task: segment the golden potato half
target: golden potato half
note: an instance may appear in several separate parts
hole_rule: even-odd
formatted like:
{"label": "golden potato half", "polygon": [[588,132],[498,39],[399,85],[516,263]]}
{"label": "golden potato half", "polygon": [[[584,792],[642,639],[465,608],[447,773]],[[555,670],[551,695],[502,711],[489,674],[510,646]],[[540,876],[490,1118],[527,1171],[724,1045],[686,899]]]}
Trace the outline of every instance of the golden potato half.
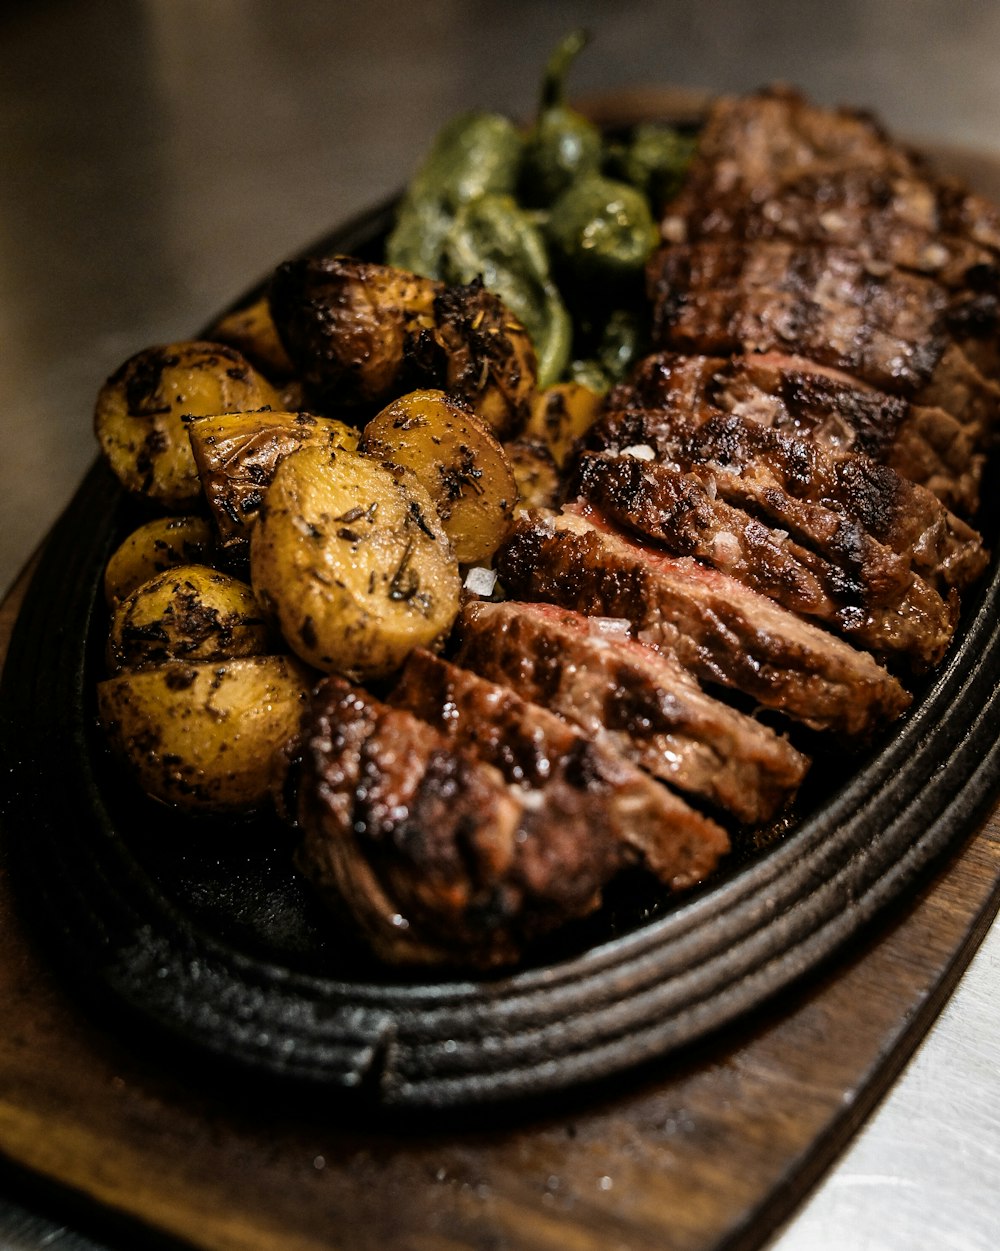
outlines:
{"label": "golden potato half", "polygon": [[410,470],[431,497],[460,564],[486,564],[509,531],[518,497],[514,474],[505,452],[488,427],[437,389],[411,392],[385,407],[364,429],[360,449],[377,460]]}
{"label": "golden potato half", "polygon": [[95,411],[95,431],[102,450],[112,470],[130,493],[144,495],[171,508],[187,508],[201,496],[200,484],[183,416],[280,407],[278,394],[237,350],[220,344],[194,341],[146,349],[130,359],[105,383],[98,396]]}
{"label": "golden potato half", "polygon": [[214,549],[214,538],[211,526],[207,519],[197,516],[158,517],[133,531],[113,553],[105,569],[104,588],[107,603],[112,607],[154,576],[178,565],[207,563]]}
{"label": "golden potato half", "polygon": [[98,712],[115,750],[126,759],[140,786],[153,797],[184,809],[223,812],[255,809],[267,802],[289,743],[299,735],[300,720],[313,676],[290,657],[260,656],[220,662],[171,661],[156,667],[114,677],[98,684]]}
{"label": "golden potato half", "polygon": [[212,660],[264,654],[271,649],[271,634],[250,586],[227,574],[202,565],[185,565],[170,569],[145,582],[120,603],[112,617],[108,646],[108,666],[113,671],[145,667],[171,659]]}
{"label": "golden potato half", "polygon": [[288,455],[279,465],[251,533],[251,580],[259,602],[274,615],[288,644],[298,655],[317,668],[361,679],[385,676],[397,669],[415,646],[433,647],[449,630],[459,609],[459,568],[429,496],[412,475],[396,474],[369,458],[356,453],[307,447]]}
{"label": "golden potato half", "polygon": [[545,443],[558,467],[564,466],[577,440],[591,427],[604,406],[604,396],[580,383],[571,381],[556,384],[537,394],[533,400],[529,419],[523,435],[527,438],[539,438]]}

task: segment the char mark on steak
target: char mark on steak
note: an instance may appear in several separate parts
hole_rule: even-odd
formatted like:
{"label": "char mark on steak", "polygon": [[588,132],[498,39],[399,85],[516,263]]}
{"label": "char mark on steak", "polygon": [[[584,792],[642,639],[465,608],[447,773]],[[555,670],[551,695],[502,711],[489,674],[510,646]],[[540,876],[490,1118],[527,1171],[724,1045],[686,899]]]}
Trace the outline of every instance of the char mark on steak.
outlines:
{"label": "char mark on steak", "polygon": [[727,834],[712,820],[695,811],[686,802],[624,757],[608,739],[588,737],[580,728],[519,694],[516,690],[421,650],[412,653],[390,700],[424,720],[452,743],[500,770],[507,781],[526,794],[528,836],[518,847],[519,872],[535,894],[544,896],[556,889],[553,880],[579,862],[588,865],[594,860],[609,867],[638,862],[675,890],[692,886],[709,874],[729,847]]}
{"label": "char mark on steak", "polygon": [[818,620],[885,661],[901,661],[922,673],[940,661],[953,635],[957,614],[957,596],[946,601],[921,578],[910,574],[892,588],[872,584],[864,567],[833,563],[748,513],[719,499],[713,478],[707,483],[668,464],[589,453],[582,456],[572,494],[589,502],[606,518],[678,556],[690,556],[733,577],[794,612]]}
{"label": "char mark on steak", "polygon": [[728,356],[745,352],[783,351],[846,371],[892,394],[913,395],[932,379],[948,343],[945,290],[927,278],[868,262],[856,251],[833,247],[800,247],[782,242],[705,242],[664,247],[649,265],[649,291],[654,303],[653,344],[682,352]]}
{"label": "char mark on steak", "polygon": [[[392,707],[332,676],[317,688],[306,723],[298,815],[302,836],[296,863],[324,901],[363,933],[377,955],[391,963],[440,963],[489,967],[520,960],[529,944],[600,905],[603,889],[621,870],[640,862],[676,885],[688,885],[710,870],[729,845],[724,831],[647,777],[634,782],[635,767],[578,749],[559,758],[560,780],[550,789],[510,784],[503,772],[458,740],[402,708]],[[636,823],[628,838],[616,836],[603,821],[613,803],[620,822],[635,810]]]}
{"label": "char mark on steak", "polygon": [[965,517],[977,511],[984,454],[976,450],[985,433],[980,423],[964,424],[942,408],[917,405],[864,384],[845,373],[801,358],[775,353],[719,358],[660,352],[641,361],[627,382],[618,386],[609,398],[607,422],[614,425],[616,409],[663,409],[687,412],[713,406],[791,436],[808,437],[836,452],[856,451],[891,467],[904,478],[929,489],[947,508]]}
{"label": "char mark on steak", "polygon": [[996,209],[955,181],[937,178],[924,162],[891,141],[872,120],[856,113],[815,107],[796,91],[778,88],[736,99],[722,98],[714,102],[700,136],[698,152],[679,196],[666,207],[662,227],[664,238],[675,243],[707,238],[774,239],[855,247],[872,259],[930,274],[951,288],[998,291],[1000,222]]}
{"label": "char mark on steak", "polygon": [[594,742],[610,742],[621,753],[665,781],[732,814],[741,822],[755,824],[770,820],[792,800],[808,768],[808,760],[783,737],[757,721],[705,693],[689,673],[673,657],[636,642],[628,636],[629,622],[594,619],[550,604],[509,602],[472,602],[465,607],[459,620],[456,662],[575,723]]}
{"label": "char mark on steak", "polygon": [[675,408],[629,409],[607,412],[586,435],[584,450],[617,454],[630,449],[650,449],[645,454],[699,478],[714,495],[791,534],[795,541],[819,554],[865,590],[875,604],[904,592],[915,574],[943,594],[967,586],[984,572],[987,556],[978,533],[942,505],[935,495],[861,453],[838,451],[810,437],[801,437],[732,412],[706,406],[685,412]]}
{"label": "char mark on steak", "polygon": [[495,559],[503,585],[515,598],[548,601],[594,616],[628,618],[638,639],[672,654],[701,681],[742,692],[765,707],[775,709],[815,729],[830,729],[844,736],[867,735],[897,717],[911,701],[900,683],[871,657],[804,620],[727,575],[686,558],[671,557],[625,537],[595,515],[559,514],[522,516]]}

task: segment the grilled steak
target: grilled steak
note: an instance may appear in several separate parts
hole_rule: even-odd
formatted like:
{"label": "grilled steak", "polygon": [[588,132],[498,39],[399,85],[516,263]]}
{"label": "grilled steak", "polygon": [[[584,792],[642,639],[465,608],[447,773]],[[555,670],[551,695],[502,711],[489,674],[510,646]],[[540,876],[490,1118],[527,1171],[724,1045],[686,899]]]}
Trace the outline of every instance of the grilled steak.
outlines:
{"label": "grilled steak", "polygon": [[581,729],[505,686],[421,650],[410,656],[390,701],[422,718],[452,742],[499,769],[509,782],[526,791],[529,838],[521,846],[522,871],[536,889],[553,890],[547,882],[581,857],[575,846],[584,841],[609,849],[589,857],[609,866],[638,860],[674,889],[692,886],[713,870],[728,847],[726,832],[625,758],[605,739],[590,738]]}
{"label": "grilled steak", "polygon": [[859,249],[872,258],[931,274],[950,287],[988,287],[995,291],[1000,274],[996,266],[1000,227],[995,209],[956,184],[937,179],[913,154],[893,144],[871,119],[855,112],[816,108],[795,91],[779,88],[737,99],[719,99],[711,110],[700,137],[698,154],[680,195],[666,208],[663,237],[674,242],[714,237],[787,240],[800,243],[827,243]]}
{"label": "grilled steak", "polygon": [[846,735],[865,735],[902,713],[910,699],[897,680],[867,655],[789,612],[727,575],[686,558],[669,557],[600,524],[597,515],[560,514],[523,516],[496,556],[496,566],[508,591],[517,598],[547,600],[591,615],[627,618],[637,638],[673,654],[702,681],[741,691],[764,706],[778,710],[816,729],[831,729]]}
{"label": "grilled steak", "polygon": [[837,451],[858,451],[893,468],[900,475],[931,490],[949,508],[965,516],[976,512],[984,455],[976,449],[986,433],[979,422],[965,424],[940,407],[917,405],[867,386],[847,374],[798,357],[772,353],[726,358],[679,355],[664,351],[646,358],[610,399],[608,408],[677,408],[688,412],[707,404],[792,435],[806,436]]}
{"label": "grilled steak", "polygon": [[[307,722],[298,816],[304,837],[296,859],[300,869],[334,910],[346,912],[380,957],[394,963],[437,962],[491,966],[518,960],[528,943],[599,906],[603,888],[623,867],[643,861],[677,884],[689,884],[711,868],[729,843],[723,831],[649,778],[637,782],[634,767],[579,746],[561,761],[562,779],[550,791],[509,784],[499,770],[459,742],[403,709],[389,707],[334,676],[319,687]],[[635,833],[628,842],[604,824],[612,794],[620,822],[635,808]],[[654,820],[654,791],[661,804]]]}
{"label": "grilled steak", "polygon": [[793,797],[808,767],[808,760],[786,740],[767,727],[703,692],[696,681],[673,657],[636,642],[622,631],[629,623],[592,618],[548,604],[473,602],[466,606],[459,621],[457,662],[574,722],[595,742],[610,742],[626,756],[679,789],[705,799],[749,824],[769,820]]}
{"label": "grilled steak", "polygon": [[929,493],[861,454],[835,451],[812,439],[793,436],[730,412],[707,408],[687,413],[668,409],[638,409],[610,412],[587,434],[586,449],[617,453],[634,447],[699,478],[725,502],[746,509],[791,534],[802,546],[811,548],[866,588],[865,594],[879,596],[880,590],[902,592],[916,573],[937,589],[962,588],[981,574],[987,561],[980,536]]}
{"label": "grilled steak", "polygon": [[947,602],[921,578],[913,575],[888,586],[872,583],[865,565],[834,564],[738,507],[727,504],[709,484],[670,465],[653,463],[632,457],[586,454],[581,461],[574,491],[616,524],[656,543],[674,555],[691,556],[734,577],[791,610],[815,618],[883,658],[907,658],[914,668],[923,672],[941,659],[954,631],[957,613],[956,597]]}
{"label": "grilled steak", "polygon": [[914,396],[934,375],[948,341],[945,290],[923,276],[873,265],[855,250],[831,247],[800,247],[782,242],[706,242],[665,247],[649,265],[649,287],[654,306],[653,343],[682,352],[721,355],[774,350],[790,352],[845,371],[888,392]]}

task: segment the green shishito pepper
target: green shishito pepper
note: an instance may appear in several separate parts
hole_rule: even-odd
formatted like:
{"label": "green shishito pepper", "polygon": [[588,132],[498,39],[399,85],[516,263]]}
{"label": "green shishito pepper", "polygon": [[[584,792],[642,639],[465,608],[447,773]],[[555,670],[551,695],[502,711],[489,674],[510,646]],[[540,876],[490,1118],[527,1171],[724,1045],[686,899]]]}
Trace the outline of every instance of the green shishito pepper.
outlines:
{"label": "green shishito pepper", "polygon": [[511,193],[517,184],[524,141],[516,126],[502,115],[491,113],[471,113],[457,117],[443,127],[403,197],[395,226],[385,247],[388,264],[434,278],[443,277],[440,271],[444,241],[461,206],[487,193]]}
{"label": "green shishito pepper", "polygon": [[648,202],[642,193],[628,184],[597,175],[590,175],[570,185],[552,206],[546,227],[547,238],[562,267],[580,287],[593,289],[605,284],[615,287],[632,282],[640,275],[659,238]]}
{"label": "green shishito pepper", "polygon": [[590,120],[568,107],[565,101],[565,80],[572,62],[587,43],[588,37],[585,32],[577,31],[563,39],[552,54],[544,72],[537,120],[526,138],[520,184],[520,197],[525,204],[536,207],[548,207],[574,180],[599,170],[603,155],[602,133]]}
{"label": "green shishito pepper", "polygon": [[569,359],[572,336],[572,322],[552,278],[543,236],[530,215],[520,208],[511,195],[488,193],[468,202],[457,213],[443,243],[442,276],[448,283],[468,283],[480,275],[486,288],[496,294],[527,329],[537,352],[539,387],[548,386],[560,377]]}
{"label": "green shishito pepper", "polygon": [[670,126],[648,123],[637,125],[633,130],[627,143],[613,146],[609,154],[609,172],[644,192],[656,213],[677,194],[695,152],[697,141],[695,137]]}

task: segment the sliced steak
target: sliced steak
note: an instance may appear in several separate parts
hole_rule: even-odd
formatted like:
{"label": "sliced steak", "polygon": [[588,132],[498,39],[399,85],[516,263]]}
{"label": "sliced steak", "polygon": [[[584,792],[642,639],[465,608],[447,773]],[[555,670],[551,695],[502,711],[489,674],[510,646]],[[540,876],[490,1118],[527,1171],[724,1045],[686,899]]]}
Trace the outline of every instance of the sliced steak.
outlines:
{"label": "sliced steak", "polygon": [[624,457],[590,453],[583,455],[571,494],[589,502],[614,523],[654,542],[673,555],[692,556],[764,594],[790,610],[818,620],[884,659],[904,660],[916,671],[924,672],[941,660],[954,632],[957,615],[957,596],[947,602],[921,578],[911,574],[892,587],[868,579],[866,565],[834,564],[748,513],[719,499],[714,477],[704,481],[671,465]]}
{"label": "sliced steak", "polygon": [[931,380],[948,343],[945,289],[925,277],[870,263],[857,251],[833,247],[800,247],[782,242],[705,242],[665,247],[649,264],[649,293],[654,302],[653,342],[680,352],[727,356],[744,352],[781,351],[796,354],[848,372],[892,394],[914,395]]}
{"label": "sliced steak", "polygon": [[412,712],[453,743],[499,769],[508,782],[524,790],[531,835],[519,852],[532,883],[543,883],[582,857],[576,846],[584,841],[617,849],[599,853],[607,864],[640,862],[674,889],[690,887],[711,872],[730,845],[724,831],[618,752],[608,740],[591,738],[580,729],[508,687],[421,650],[412,653],[390,698],[393,704]]}
{"label": "sliced steak", "polygon": [[[500,769],[405,709],[390,707],[334,676],[319,686],[307,719],[298,814],[303,836],[296,862],[325,903],[359,929],[378,956],[393,963],[446,963],[487,967],[517,961],[531,942],[599,906],[605,885],[624,868],[641,861],[658,868],[666,879],[688,884],[712,867],[729,843],[724,832],[649,778],[629,791],[626,762],[616,768],[581,751],[575,761],[579,778],[569,781],[573,760],[564,760],[565,782],[552,792],[509,784]],[[622,821],[634,802],[637,821],[630,843],[614,835],[602,821],[602,798],[616,790]],[[647,787],[663,797],[655,823]]]}
{"label": "sliced steak", "polygon": [[666,208],[662,228],[668,241],[691,241],[702,238],[785,239],[802,243],[829,243],[861,249],[869,256],[933,275],[950,287],[979,286],[997,290],[1000,223],[996,210],[955,180],[943,180],[911,152],[892,142],[872,118],[856,112],[816,107],[794,89],[774,88],[736,99],[722,97],[713,104],[699,139],[698,152],[679,196]]}
{"label": "sliced steak", "polygon": [[978,532],[947,510],[934,495],[860,453],[837,452],[810,438],[797,437],[740,416],[705,406],[699,411],[686,413],[665,409],[625,409],[617,415],[609,412],[587,435],[585,449],[615,454],[630,449],[697,476],[725,502],[745,509],[788,532],[805,547],[812,549],[867,588],[866,594],[879,597],[903,592],[915,573],[940,591],[964,588],[982,574],[988,559]]}
{"label": "sliced steak", "polygon": [[768,727],[706,694],[690,674],[672,657],[637,642],[628,636],[629,623],[589,617],[547,603],[470,602],[459,619],[456,662],[577,724],[595,742],[611,742],[619,751],[662,779],[733,814],[740,822],[759,823],[770,819],[794,797],[808,767],[808,759]]}
{"label": "sliced steak", "polygon": [[911,700],[901,684],[871,658],[717,570],[705,568],[692,559],[666,556],[600,523],[596,513],[587,516],[565,513],[558,516],[534,514],[522,517],[494,560],[503,583],[513,597],[551,602],[595,616],[627,618],[637,638],[673,654],[702,681],[741,691],[765,707],[779,710],[815,729],[833,729],[844,735],[865,735],[898,716]]}

